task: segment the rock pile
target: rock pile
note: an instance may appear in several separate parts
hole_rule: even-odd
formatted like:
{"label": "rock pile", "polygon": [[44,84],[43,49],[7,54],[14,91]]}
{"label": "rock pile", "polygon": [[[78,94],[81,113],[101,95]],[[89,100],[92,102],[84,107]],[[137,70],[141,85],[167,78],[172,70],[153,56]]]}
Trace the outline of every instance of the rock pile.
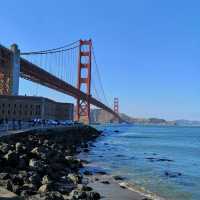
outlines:
{"label": "rock pile", "polygon": [[100,195],[92,190],[93,189],[82,184],[82,175],[78,172],[82,166],[82,162],[79,160],[74,158],[73,155],[77,152],[77,148],[84,147],[84,151],[87,147],[87,142],[92,140],[99,136],[99,132],[92,128],[87,126],[83,126],[79,127],[56,129],[50,129],[43,132],[39,132],[31,131],[24,133],[1,137],[0,140],[0,186],[5,188],[13,192],[27,200],[58,200],[69,199],[73,200],[80,199],[95,200],[100,198]]}

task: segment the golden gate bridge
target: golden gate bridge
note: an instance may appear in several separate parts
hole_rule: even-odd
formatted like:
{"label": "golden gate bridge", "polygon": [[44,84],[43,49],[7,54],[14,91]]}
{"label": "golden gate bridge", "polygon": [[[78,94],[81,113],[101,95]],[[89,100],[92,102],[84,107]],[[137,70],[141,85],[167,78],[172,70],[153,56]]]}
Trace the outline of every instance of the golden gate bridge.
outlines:
{"label": "golden gate bridge", "polygon": [[19,77],[29,80],[73,97],[76,99],[76,120],[81,121],[88,124],[90,120],[90,106],[93,105],[106,111],[112,114],[114,119],[120,120],[118,109],[119,109],[118,98],[114,98],[114,110],[109,107],[103,86],[91,38],[90,40],[79,40],[60,47],[51,49],[27,52],[20,52],[16,44],[12,45],[10,50],[0,44],[0,95],[18,95],[19,85]]}

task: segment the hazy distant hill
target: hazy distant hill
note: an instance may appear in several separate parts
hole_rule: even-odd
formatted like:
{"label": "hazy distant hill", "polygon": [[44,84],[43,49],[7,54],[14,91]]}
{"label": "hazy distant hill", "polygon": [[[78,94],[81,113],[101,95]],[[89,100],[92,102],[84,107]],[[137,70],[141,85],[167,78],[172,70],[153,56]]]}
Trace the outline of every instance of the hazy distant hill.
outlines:
{"label": "hazy distant hill", "polygon": [[153,124],[168,125],[173,125],[176,123],[173,121],[168,121],[164,119],[154,118],[134,118],[129,116],[125,114],[120,114],[121,118],[125,121],[129,123],[140,124]]}
{"label": "hazy distant hill", "polygon": [[[122,120],[128,123],[141,124],[154,124],[169,125],[173,125],[176,123],[174,122],[170,122],[163,119],[153,118],[137,118],[131,117],[125,114],[121,113],[120,116]],[[107,112],[100,109],[95,109],[91,110],[91,122],[94,123],[101,123],[112,122],[113,120],[113,116]]]}
{"label": "hazy distant hill", "polygon": [[183,120],[177,120],[175,121],[176,125],[183,126],[200,126],[200,121],[193,121],[187,120],[181,119]]}
{"label": "hazy distant hill", "polygon": [[[185,119],[180,120],[168,121],[164,119],[154,118],[140,118],[132,117],[122,113],[120,113],[120,116],[123,121],[129,123],[138,124],[142,124],[146,125],[150,124],[161,125],[168,125],[187,126],[200,126],[200,121],[196,121],[184,120]],[[91,122],[94,123],[105,123],[112,122],[113,120],[113,116],[109,113],[103,110],[99,109],[92,109],[91,112]]]}

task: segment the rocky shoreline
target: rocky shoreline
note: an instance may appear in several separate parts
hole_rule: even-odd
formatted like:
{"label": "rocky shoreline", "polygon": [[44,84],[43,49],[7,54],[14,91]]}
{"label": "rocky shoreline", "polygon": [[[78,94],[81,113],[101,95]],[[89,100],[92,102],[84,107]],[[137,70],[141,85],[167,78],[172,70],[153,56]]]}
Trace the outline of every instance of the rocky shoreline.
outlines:
{"label": "rocky shoreline", "polygon": [[83,161],[74,157],[81,150],[88,151],[88,142],[96,139],[101,133],[95,129],[89,126],[80,126],[82,127],[60,128],[53,128],[44,130],[36,131],[33,130],[22,133],[5,136],[0,137],[0,187],[4,188],[16,194],[20,199],[29,200],[62,200],[66,199],[71,200],[81,199],[94,200],[100,199],[100,194],[96,192],[90,187],[83,183],[83,176],[80,172],[80,170],[83,166]]}

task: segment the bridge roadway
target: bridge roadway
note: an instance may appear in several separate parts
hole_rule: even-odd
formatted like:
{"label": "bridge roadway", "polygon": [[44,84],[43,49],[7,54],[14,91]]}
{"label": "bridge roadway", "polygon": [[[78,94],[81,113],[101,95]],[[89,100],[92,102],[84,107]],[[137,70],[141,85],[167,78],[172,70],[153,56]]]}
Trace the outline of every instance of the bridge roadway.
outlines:
{"label": "bridge roadway", "polygon": [[[118,114],[116,113],[110,108],[101,102],[91,96],[89,96],[75,87],[60,79],[53,75],[47,71],[30,62],[23,58],[20,58],[20,76],[25,79],[38,83],[52,89],[71,96],[77,99],[88,100],[89,100],[90,104],[91,104],[106,111],[110,113],[114,116],[119,119],[120,118]],[[4,51],[6,51],[4,55],[10,55],[12,52],[8,49],[0,45],[0,48]]]}

